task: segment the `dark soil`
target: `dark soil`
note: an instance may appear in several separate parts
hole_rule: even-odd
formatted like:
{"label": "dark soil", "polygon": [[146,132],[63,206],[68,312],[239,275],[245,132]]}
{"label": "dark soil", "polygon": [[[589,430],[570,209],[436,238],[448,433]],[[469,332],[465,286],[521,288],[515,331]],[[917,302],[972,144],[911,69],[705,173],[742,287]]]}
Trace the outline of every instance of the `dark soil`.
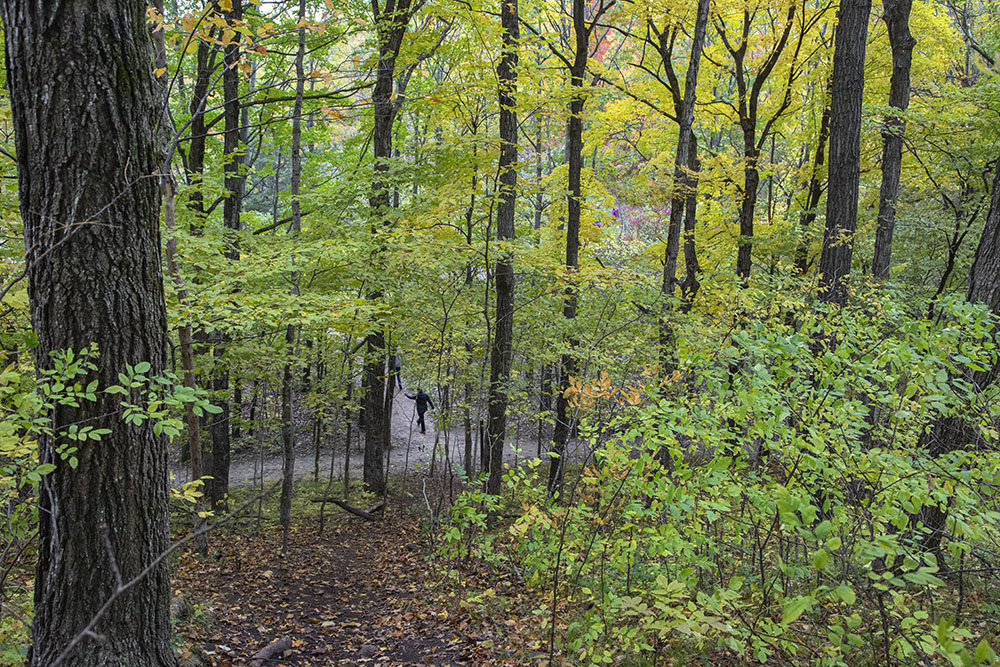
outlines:
{"label": "dark soil", "polygon": [[197,607],[193,621],[179,630],[194,652],[200,647],[214,666],[244,665],[253,654],[281,637],[291,637],[294,648],[266,664],[271,666],[338,665],[478,665],[517,664],[498,657],[503,633],[492,621],[477,621],[454,611],[459,605],[447,603],[448,591],[455,597],[454,588],[441,564],[427,559],[428,546],[420,540],[420,520],[399,507],[390,507],[386,517],[376,522],[337,517],[321,537],[315,527],[300,527],[291,533],[288,554],[280,556],[280,530],[258,535],[218,535],[207,559],[185,554],[175,567],[175,587]]}

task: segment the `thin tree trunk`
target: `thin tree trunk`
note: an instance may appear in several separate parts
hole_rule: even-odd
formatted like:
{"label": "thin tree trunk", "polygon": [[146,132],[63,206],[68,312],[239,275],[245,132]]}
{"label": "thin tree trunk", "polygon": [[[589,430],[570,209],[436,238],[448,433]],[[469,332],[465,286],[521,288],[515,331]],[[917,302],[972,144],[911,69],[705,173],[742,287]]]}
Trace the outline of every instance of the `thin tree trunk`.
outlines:
{"label": "thin tree trunk", "polygon": [[[286,330],[286,362],[283,370],[282,393],[282,448],[283,452],[282,483],[280,503],[280,521],[283,529],[282,554],[287,551],[290,522],[291,503],[293,492],[295,452],[294,447],[293,380],[292,362],[298,335],[298,326],[288,323]],[[305,85],[304,61],[305,53],[305,26],[298,28],[298,46],[295,63],[296,75],[295,101],[293,107],[291,149],[291,181],[290,186],[292,217],[289,233],[295,241],[301,230],[301,211],[300,200],[302,161],[301,131],[303,100]],[[300,295],[298,271],[293,267],[290,278],[292,298]],[[305,24],[306,16],[306,0],[299,0],[299,25]]]}
{"label": "thin tree trunk", "polygon": [[[566,256],[565,265],[571,281],[578,267],[579,241],[582,190],[581,186],[583,135],[583,113],[586,97],[583,87],[589,51],[589,31],[585,17],[585,0],[573,0],[573,24],[576,43],[574,59],[570,72],[570,82],[573,91],[569,106],[569,118],[567,124],[567,152],[568,174]],[[574,336],[570,335],[566,345],[570,351],[561,356],[561,380],[556,402],[556,420],[553,438],[553,457],[550,463],[548,488],[550,495],[560,491],[562,487],[566,448],[572,424],[567,393],[571,379],[577,373],[577,361],[573,349],[577,345]],[[574,320],[577,313],[578,299],[577,290],[571,286],[566,288],[563,315],[567,320]]]}
{"label": "thin tree trunk", "polygon": [[908,107],[910,91],[910,72],[913,48],[916,43],[908,28],[912,0],[883,0],[883,19],[886,23],[892,52],[893,70],[890,82],[889,105],[900,112],[886,117],[883,131],[882,176],[872,271],[875,278],[888,279],[891,263],[891,250],[900,180],[903,137],[906,121],[901,115]]}
{"label": "thin tree trunk", "polygon": [[[679,84],[673,75],[672,48],[662,45],[660,50],[664,65],[672,84],[672,91],[679,131],[674,163],[674,184],[670,205],[670,214],[664,260],[663,280],[661,289],[664,297],[664,308],[660,336],[662,373],[671,374],[677,364],[674,355],[675,339],[673,328],[669,321],[670,311],[673,307],[672,301],[677,283],[676,274],[682,228],[684,224],[685,203],[695,186],[691,174],[694,113],[698,75],[707,26],[709,10],[709,0],[699,0],[691,48],[682,96]],[[668,30],[660,32],[660,42],[667,38]]]}
{"label": "thin tree trunk", "polygon": [[[224,51],[223,91],[224,139],[224,184],[228,194],[223,204],[223,220],[226,234],[225,255],[232,262],[238,261],[240,252],[236,235],[241,227],[241,212],[244,184],[244,178],[240,173],[241,160],[239,156],[241,129],[239,86],[240,35],[238,31]],[[213,384],[217,395],[222,394],[217,400],[221,412],[213,418],[212,439],[212,480],[209,486],[209,499],[213,508],[223,506],[228,491],[231,441],[230,443],[229,371],[218,371]],[[232,10],[225,13],[225,19],[231,23],[243,21],[242,0],[232,0]],[[215,337],[217,364],[222,360],[229,337],[220,332]]]}
{"label": "thin tree trunk", "polygon": [[514,310],[514,274],[511,253],[503,248],[503,243],[514,240],[517,178],[517,132],[516,95],[519,29],[517,0],[501,0],[501,22],[503,33],[503,52],[498,66],[500,122],[500,150],[498,183],[497,238],[500,248],[495,270],[496,306],[496,319],[491,356],[490,382],[488,396],[487,452],[489,456],[487,490],[489,494],[499,494],[503,470],[503,451],[506,432],[507,386],[510,377]]}
{"label": "thin tree trunk", "polygon": [[698,275],[701,270],[698,262],[695,237],[697,214],[697,195],[698,175],[700,164],[697,154],[697,141],[692,131],[688,167],[691,181],[685,201],[684,236],[685,276],[681,284],[682,301],[681,310],[684,314],[690,312],[695,298],[700,286]]}
{"label": "thin tree trunk", "polygon": [[351,403],[354,384],[354,378],[349,376],[344,406],[344,416],[346,423],[345,447],[343,486],[343,495],[346,500],[349,496],[350,482],[350,460],[353,419],[351,413]]}

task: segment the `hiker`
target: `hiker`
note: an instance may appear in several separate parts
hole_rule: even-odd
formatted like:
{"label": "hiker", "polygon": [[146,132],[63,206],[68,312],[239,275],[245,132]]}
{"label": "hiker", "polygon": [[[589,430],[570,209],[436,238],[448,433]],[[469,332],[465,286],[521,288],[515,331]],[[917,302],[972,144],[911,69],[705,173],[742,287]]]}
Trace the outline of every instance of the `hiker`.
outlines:
{"label": "hiker", "polygon": [[421,433],[426,433],[424,417],[429,405],[432,410],[434,407],[429,396],[422,389],[418,388],[416,395],[404,394],[408,398],[412,399],[416,401],[416,410],[418,415],[418,419],[417,423],[421,430]]}

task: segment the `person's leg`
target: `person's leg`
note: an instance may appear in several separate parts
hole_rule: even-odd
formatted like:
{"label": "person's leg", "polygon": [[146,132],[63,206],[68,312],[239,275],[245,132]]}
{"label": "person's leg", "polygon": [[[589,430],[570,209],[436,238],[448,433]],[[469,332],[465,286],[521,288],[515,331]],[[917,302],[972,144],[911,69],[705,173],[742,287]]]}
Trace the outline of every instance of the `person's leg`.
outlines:
{"label": "person's leg", "polygon": [[424,412],[418,412],[418,419],[417,423],[421,430],[421,433],[425,433]]}

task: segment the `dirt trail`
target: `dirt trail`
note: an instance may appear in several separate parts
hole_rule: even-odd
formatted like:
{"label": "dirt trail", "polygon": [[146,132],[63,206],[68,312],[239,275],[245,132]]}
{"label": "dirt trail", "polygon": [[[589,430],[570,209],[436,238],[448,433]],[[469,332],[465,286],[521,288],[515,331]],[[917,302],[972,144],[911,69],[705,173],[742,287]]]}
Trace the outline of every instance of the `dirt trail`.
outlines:
{"label": "dirt trail", "polygon": [[[276,530],[249,534],[234,533],[216,545],[209,559],[183,554],[175,570],[174,586],[212,618],[209,628],[192,621],[177,624],[177,632],[188,653],[198,652],[203,660],[193,664],[232,667],[246,664],[247,658],[281,637],[292,639],[292,648],[266,665],[293,667],[328,667],[332,665],[376,665],[380,667],[422,665],[514,665],[505,659],[506,618],[474,617],[458,603],[441,561],[427,560],[430,552],[422,522],[399,503],[394,503],[380,522],[365,522],[341,514],[328,519],[326,532],[318,534],[313,523],[298,525],[292,532],[287,553],[279,558],[280,532]],[[492,582],[476,582],[483,587]]]}

